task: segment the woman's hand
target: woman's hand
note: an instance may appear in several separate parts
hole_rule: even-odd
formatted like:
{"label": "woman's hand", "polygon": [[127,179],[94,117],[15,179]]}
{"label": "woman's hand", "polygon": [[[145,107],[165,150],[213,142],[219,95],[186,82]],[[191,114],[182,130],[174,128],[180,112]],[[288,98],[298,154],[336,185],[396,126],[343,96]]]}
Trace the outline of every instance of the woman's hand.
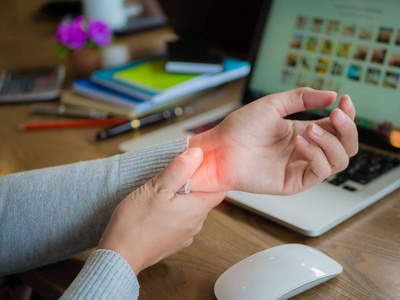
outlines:
{"label": "woman's hand", "polygon": [[257,100],[239,109],[231,114],[215,128],[191,138],[190,147],[202,147],[205,157],[202,164],[191,180],[189,190],[218,191],[238,190],[257,193],[278,194],[291,194],[300,192],[317,184],[333,173],[343,170],[348,165],[349,157],[355,155],[358,150],[358,138],[356,126],[353,121],[355,116],[355,110],[349,96],[343,96],[339,102],[339,108],[333,110],[330,116],[316,121],[296,121],[284,119],[287,115],[306,110],[326,107],[332,104],[336,98],[336,93],[327,91],[319,91],[308,88],[302,88],[267,96]]}
{"label": "woman's hand", "polygon": [[190,179],[201,163],[203,158],[203,151],[199,148],[192,148],[175,158],[171,162],[162,172],[128,196],[117,206],[101,239],[97,249],[113,250],[126,259],[136,274],[145,268],[151,265],[191,244],[194,236],[200,231],[209,211],[223,200],[225,196],[225,192],[211,193],[194,192],[183,196],[175,193]]}

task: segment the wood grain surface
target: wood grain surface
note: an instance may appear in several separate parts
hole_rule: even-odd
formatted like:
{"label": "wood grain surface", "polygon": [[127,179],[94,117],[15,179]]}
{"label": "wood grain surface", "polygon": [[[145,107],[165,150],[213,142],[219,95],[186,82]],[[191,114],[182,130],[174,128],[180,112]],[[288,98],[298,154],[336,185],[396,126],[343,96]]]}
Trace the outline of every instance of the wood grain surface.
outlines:
{"label": "wood grain surface", "polygon": [[[226,202],[211,211],[200,234],[196,237],[192,246],[141,272],[138,277],[141,287],[140,300],[163,299],[215,299],[213,289],[216,279],[229,267],[250,255],[270,247],[288,243],[299,243],[311,246],[329,255],[343,266],[344,270],[341,275],[294,298],[297,299],[400,299],[400,191],[398,190],[319,237],[306,237]],[[106,157],[120,153],[117,146],[124,140],[140,135],[164,125],[160,124],[102,142],[95,142],[94,137],[100,128],[82,128],[24,132],[16,128],[21,123],[54,120],[54,117],[30,114],[30,104],[0,105],[0,175]],[[67,59],[60,60],[55,56],[53,36],[57,20],[37,18],[37,11],[45,1],[1,0],[0,5],[0,68],[39,66],[49,64],[66,63],[68,72],[66,89],[70,84],[72,79]],[[18,275],[29,284],[45,299],[57,299],[73,280],[83,265],[89,251],[71,259]],[[166,40],[174,36],[170,29],[162,28],[128,36],[118,37],[117,42],[128,45],[133,59],[163,52]],[[235,101],[240,93],[241,81],[236,81],[198,96],[190,103],[196,111],[206,110],[220,102]]]}

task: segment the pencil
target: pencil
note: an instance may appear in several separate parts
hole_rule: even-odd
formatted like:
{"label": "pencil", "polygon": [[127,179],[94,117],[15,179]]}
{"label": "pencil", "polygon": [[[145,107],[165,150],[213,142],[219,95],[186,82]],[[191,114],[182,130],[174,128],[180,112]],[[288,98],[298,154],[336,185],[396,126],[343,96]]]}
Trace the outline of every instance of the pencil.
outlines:
{"label": "pencil", "polygon": [[106,119],[84,119],[80,120],[62,121],[53,122],[37,123],[31,123],[21,124],[18,128],[21,130],[30,130],[53,129],[65,128],[82,127],[94,126],[111,125],[118,125],[123,124],[129,121],[127,118],[110,118]]}
{"label": "pencil", "polygon": [[35,104],[31,106],[31,111],[32,113],[48,115],[59,116],[65,116],[84,119],[88,118],[89,119],[104,119],[109,117],[109,114],[107,112],[101,111],[94,109],[87,109],[74,107],[70,106],[55,104],[50,104],[47,103],[43,104]]}

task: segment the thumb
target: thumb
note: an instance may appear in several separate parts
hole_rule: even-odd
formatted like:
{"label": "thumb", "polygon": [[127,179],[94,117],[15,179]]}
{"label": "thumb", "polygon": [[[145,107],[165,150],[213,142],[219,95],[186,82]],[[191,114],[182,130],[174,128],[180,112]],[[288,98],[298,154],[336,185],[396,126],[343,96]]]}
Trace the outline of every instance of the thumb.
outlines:
{"label": "thumb", "polygon": [[176,157],[157,175],[152,179],[156,182],[158,186],[162,186],[175,193],[191,178],[200,165],[203,159],[203,153],[202,149],[198,147],[194,147],[187,150],[180,155]]}
{"label": "thumb", "polygon": [[265,101],[266,100],[276,108],[281,116],[282,117],[298,112],[310,109],[324,108],[330,105],[335,101],[337,94],[332,91],[326,91],[316,90],[309,88],[298,88],[292,90],[269,96],[265,97]]}

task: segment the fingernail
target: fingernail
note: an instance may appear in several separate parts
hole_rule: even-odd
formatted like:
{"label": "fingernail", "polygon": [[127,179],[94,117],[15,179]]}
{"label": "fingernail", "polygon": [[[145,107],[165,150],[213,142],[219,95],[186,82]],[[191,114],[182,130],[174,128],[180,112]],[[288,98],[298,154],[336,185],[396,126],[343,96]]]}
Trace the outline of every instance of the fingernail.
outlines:
{"label": "fingernail", "polygon": [[320,128],[317,124],[313,124],[312,127],[312,131],[315,135],[320,136],[322,136],[323,135],[323,131],[321,127]]}
{"label": "fingernail", "polygon": [[192,147],[194,148],[190,148],[183,152],[182,154],[189,155],[195,158],[201,158],[203,156],[203,152],[201,148],[197,147]]}
{"label": "fingernail", "polygon": [[306,139],[299,135],[297,135],[297,139],[300,144],[305,145],[309,145],[309,143]]}
{"label": "fingernail", "polygon": [[353,104],[351,100],[350,96],[346,95],[347,96],[347,100],[345,104],[346,104],[346,108],[348,109],[352,109],[353,108]]}
{"label": "fingernail", "polygon": [[342,124],[345,122],[345,116],[343,111],[339,109],[338,111],[337,118],[338,122]]}

